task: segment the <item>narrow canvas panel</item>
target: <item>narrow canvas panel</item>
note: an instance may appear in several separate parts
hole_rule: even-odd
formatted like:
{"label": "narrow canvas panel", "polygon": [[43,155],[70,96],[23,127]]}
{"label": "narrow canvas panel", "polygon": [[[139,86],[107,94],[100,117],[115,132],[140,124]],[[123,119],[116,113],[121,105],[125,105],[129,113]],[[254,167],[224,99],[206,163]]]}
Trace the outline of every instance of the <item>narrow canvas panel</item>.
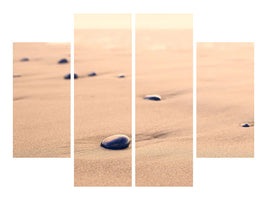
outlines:
{"label": "narrow canvas panel", "polygon": [[70,72],[70,43],[13,43],[13,54],[14,58],[13,63],[13,157],[70,157],[70,80],[64,79],[64,76]]}
{"label": "narrow canvas panel", "polygon": [[254,157],[254,43],[198,43],[197,46],[197,157]]}
{"label": "narrow canvas panel", "polygon": [[190,14],[138,14],[136,17],[136,186],[193,186],[193,77],[193,16]]}
{"label": "narrow canvas panel", "polygon": [[[131,14],[75,14],[75,21],[74,45],[75,57],[75,73],[74,112],[75,112],[74,121],[75,125],[74,130],[74,155],[74,178],[75,186],[131,186],[132,179],[131,178],[131,144],[129,144],[131,137],[131,50]],[[111,136],[115,136],[106,140],[104,139]]]}

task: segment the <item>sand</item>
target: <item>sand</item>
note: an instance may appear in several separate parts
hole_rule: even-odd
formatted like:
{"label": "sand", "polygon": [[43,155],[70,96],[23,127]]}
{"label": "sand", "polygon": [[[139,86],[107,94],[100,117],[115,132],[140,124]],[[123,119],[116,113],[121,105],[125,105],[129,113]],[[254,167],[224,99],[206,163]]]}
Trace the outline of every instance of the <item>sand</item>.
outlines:
{"label": "sand", "polygon": [[[193,132],[193,84],[193,33],[192,29],[155,29],[151,30],[141,29],[136,30],[136,186],[193,186],[193,140],[192,136]],[[155,94],[162,96],[162,101],[153,101],[142,99],[146,95],[150,95]]]}
{"label": "sand", "polygon": [[[117,134],[122,134],[131,137],[131,45],[131,31],[127,29],[123,30],[117,29],[102,29],[98,30],[86,29],[75,29],[75,72],[79,77],[75,82],[74,102],[75,106],[74,123],[75,123],[74,160],[74,186],[131,186],[132,179],[131,178],[132,172],[131,165],[131,144],[127,149],[121,150],[112,150],[106,149],[100,146],[102,140],[109,136]],[[88,74],[95,71],[98,76],[89,77]],[[118,78],[118,74],[124,74],[126,78]]]}
{"label": "sand", "polygon": [[[70,64],[60,65],[56,63],[62,58],[70,58],[70,43],[14,43],[13,50],[14,55],[13,68],[13,157],[70,157],[70,81],[62,79],[64,75],[70,72]],[[26,57],[30,60],[24,63],[19,60]]]}
{"label": "sand", "polygon": [[254,127],[241,127],[241,123],[254,122],[254,52],[253,43],[198,43],[197,48],[197,157],[254,157]]}

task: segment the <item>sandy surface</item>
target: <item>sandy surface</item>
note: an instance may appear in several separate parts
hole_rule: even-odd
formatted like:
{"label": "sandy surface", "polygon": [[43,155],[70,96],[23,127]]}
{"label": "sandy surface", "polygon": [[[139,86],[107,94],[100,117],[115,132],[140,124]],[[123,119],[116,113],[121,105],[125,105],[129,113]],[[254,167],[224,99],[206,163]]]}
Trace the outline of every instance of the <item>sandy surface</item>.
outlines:
{"label": "sandy surface", "polygon": [[[70,80],[63,80],[63,76],[70,72],[70,63],[61,65],[57,64],[58,60],[65,58],[69,59],[70,49],[70,44],[64,43],[14,43],[13,54],[14,52],[13,71],[13,157],[70,157]],[[30,59],[28,62],[21,62],[20,59],[26,57]]]}
{"label": "sandy surface", "polygon": [[[193,182],[193,148],[192,143],[193,121],[193,98],[192,94],[193,59],[193,31],[189,29],[185,30],[174,29],[166,30],[154,29],[156,30],[147,30],[141,29],[136,31],[136,186],[192,186]],[[162,101],[154,101],[144,100],[143,97],[150,94],[156,94],[162,96]]]}
{"label": "sandy surface", "polygon": [[240,126],[241,123],[253,123],[254,121],[254,58],[253,52],[254,50],[253,43],[198,43],[197,52],[197,157],[254,157],[254,127],[245,128]]}
{"label": "sandy surface", "polygon": [[[74,163],[74,181],[75,186],[130,186],[132,181],[131,176],[131,144],[128,149],[120,150],[108,150],[99,146],[103,139],[114,134],[123,134],[131,137],[131,39],[131,30],[95,30],[75,29],[75,72],[80,77],[75,80],[75,136],[74,146],[75,150]],[[93,71],[98,75],[94,77],[88,77],[88,74]],[[116,76],[122,72],[126,77],[121,79]]]}

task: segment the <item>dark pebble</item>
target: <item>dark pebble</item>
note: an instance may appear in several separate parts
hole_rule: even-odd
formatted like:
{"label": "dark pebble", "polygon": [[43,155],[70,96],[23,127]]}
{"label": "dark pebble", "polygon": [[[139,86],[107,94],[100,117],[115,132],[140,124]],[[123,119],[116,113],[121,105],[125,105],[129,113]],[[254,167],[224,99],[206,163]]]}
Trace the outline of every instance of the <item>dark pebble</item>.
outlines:
{"label": "dark pebble", "polygon": [[24,62],[29,61],[29,58],[23,58],[19,61]]}
{"label": "dark pebble", "polygon": [[130,138],[128,136],[124,135],[115,135],[108,137],[104,139],[101,143],[101,146],[108,149],[118,150],[119,149],[124,149],[128,147],[130,143]]}
{"label": "dark pebble", "polygon": [[13,75],[14,78],[21,77],[21,75]]}
{"label": "dark pebble", "polygon": [[243,124],[240,126],[245,127],[250,127],[250,125],[246,123],[247,124]]}
{"label": "dark pebble", "polygon": [[158,95],[146,95],[144,98],[144,99],[156,101],[160,101],[161,99],[162,98]]}
{"label": "dark pebble", "polygon": [[91,77],[93,76],[95,76],[98,75],[94,72],[92,72],[87,75]]}
{"label": "dark pebble", "polygon": [[[64,76],[64,79],[71,79],[71,74],[68,74]],[[78,77],[78,75],[76,74],[74,74],[74,79],[77,79]]]}
{"label": "dark pebble", "polygon": [[125,75],[124,74],[120,74],[119,73],[118,78],[125,78]]}
{"label": "dark pebble", "polygon": [[64,58],[64,59],[59,60],[58,63],[59,64],[63,64],[68,63],[68,60]]}

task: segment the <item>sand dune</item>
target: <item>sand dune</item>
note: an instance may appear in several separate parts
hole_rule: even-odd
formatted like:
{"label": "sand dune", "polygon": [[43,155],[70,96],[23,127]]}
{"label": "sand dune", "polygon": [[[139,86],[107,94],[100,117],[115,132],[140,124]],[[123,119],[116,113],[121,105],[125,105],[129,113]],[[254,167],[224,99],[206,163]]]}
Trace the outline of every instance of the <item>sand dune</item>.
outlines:
{"label": "sand dune", "polygon": [[[70,64],[61,65],[57,64],[58,60],[64,57],[69,59],[70,45],[66,43],[50,45],[50,43],[14,43],[13,80],[13,157],[70,157],[70,82],[63,79],[63,75],[70,72]],[[30,60],[22,63],[20,59],[26,57]]]}

